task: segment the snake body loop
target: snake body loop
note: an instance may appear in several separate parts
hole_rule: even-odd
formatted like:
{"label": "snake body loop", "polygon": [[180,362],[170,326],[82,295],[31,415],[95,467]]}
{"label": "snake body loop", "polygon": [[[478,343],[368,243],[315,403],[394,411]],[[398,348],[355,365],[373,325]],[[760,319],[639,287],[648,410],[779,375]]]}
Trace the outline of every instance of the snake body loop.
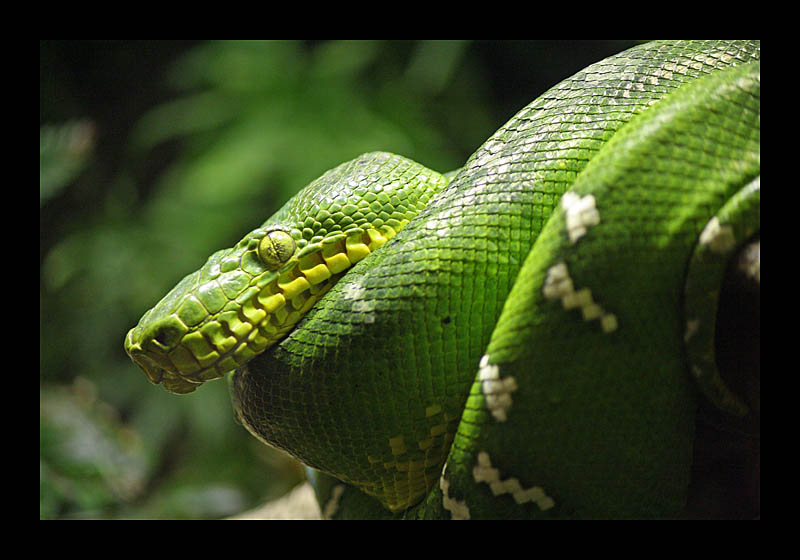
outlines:
{"label": "snake body loop", "polygon": [[179,393],[230,371],[235,413],[249,432],[317,469],[312,476],[324,511],[330,517],[501,518],[676,517],[686,508],[698,391],[727,414],[746,419],[758,412],[751,395],[739,395],[717,371],[713,351],[717,292],[729,258],[760,230],[760,46],[758,42],[660,42],[644,44],[599,62],[561,82],[520,111],[481,146],[458,172],[442,175],[391,153],[366,154],[323,175],[233,249],[216,253],[201,270],[185,279],[128,334],[125,347],[151,380]]}

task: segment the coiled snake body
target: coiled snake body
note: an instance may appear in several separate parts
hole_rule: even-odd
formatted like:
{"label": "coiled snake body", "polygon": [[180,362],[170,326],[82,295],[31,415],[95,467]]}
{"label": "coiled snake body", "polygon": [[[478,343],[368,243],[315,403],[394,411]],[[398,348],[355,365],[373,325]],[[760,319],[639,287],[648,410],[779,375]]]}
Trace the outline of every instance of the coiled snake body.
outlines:
{"label": "coiled snake body", "polygon": [[314,475],[324,512],[331,517],[476,518],[677,517],[685,507],[698,399],[707,399],[734,418],[752,417],[754,403],[730,388],[713,366],[715,295],[730,256],[760,232],[760,46],[758,42],[663,42],[646,43],[597,63],[558,84],[521,111],[484,143],[457,172],[443,175],[397,155],[377,152],[363,155],[324,174],[233,248],[215,253],[200,270],[185,278],[127,334],[125,348],[152,381],[181,394],[229,372],[235,412],[250,433],[324,473]]}

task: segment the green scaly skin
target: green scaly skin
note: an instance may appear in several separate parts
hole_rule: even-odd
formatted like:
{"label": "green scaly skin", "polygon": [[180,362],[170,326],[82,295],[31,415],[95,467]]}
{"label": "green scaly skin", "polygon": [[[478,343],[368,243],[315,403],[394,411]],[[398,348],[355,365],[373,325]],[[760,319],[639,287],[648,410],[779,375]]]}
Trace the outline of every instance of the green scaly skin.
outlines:
{"label": "green scaly skin", "polygon": [[[455,173],[443,176],[398,156],[369,154],[340,166],[303,190],[279,212],[232,249],[214,254],[200,271],[186,278],[127,335],[126,349],[152,380],[175,392],[187,392],[229,370],[235,412],[244,426],[263,442],[286,450],[310,466],[324,516],[340,518],[615,518],[680,516],[687,501],[698,390],[728,414],[743,418],[754,415],[752,404],[728,389],[713,364],[714,292],[730,255],[760,229],[760,46],[758,42],[649,42],[592,65],[549,90],[506,123]],[[320,264],[331,265],[331,274],[307,272],[312,299],[299,291],[297,277]],[[278,230],[292,237],[296,251],[285,255]],[[341,269],[337,250],[354,266]],[[357,251],[383,232],[367,253]],[[278,310],[274,294],[288,293]],[[266,236],[272,252],[258,250]]]}

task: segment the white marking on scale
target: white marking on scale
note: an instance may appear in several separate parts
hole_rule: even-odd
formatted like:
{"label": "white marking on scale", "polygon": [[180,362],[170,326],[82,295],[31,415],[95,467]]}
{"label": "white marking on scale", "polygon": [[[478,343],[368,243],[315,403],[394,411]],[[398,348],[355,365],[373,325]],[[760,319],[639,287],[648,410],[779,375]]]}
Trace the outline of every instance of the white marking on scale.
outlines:
{"label": "white marking on scale", "polygon": [[736,243],[732,227],[725,224],[725,226],[721,225],[717,217],[713,217],[704,228],[699,238],[699,242],[704,245],[708,245],[711,250],[716,253],[725,253],[729,251],[734,247]]}
{"label": "white marking on scale", "polygon": [[566,227],[570,243],[573,244],[584,235],[585,235],[589,227],[600,224],[600,217],[596,207],[595,197],[590,194],[582,197],[574,192],[567,192],[562,196],[561,205],[565,212]]}
{"label": "white marking on scale", "polygon": [[554,499],[548,496],[540,486],[534,486],[528,489],[524,489],[517,478],[509,478],[501,481],[499,469],[493,467],[488,452],[482,451],[477,455],[478,463],[473,469],[473,477],[477,483],[483,482],[488,484],[493,495],[497,496],[509,493],[518,505],[530,502],[536,503],[541,511],[546,511],[555,505]]}
{"label": "white marking on scale", "polygon": [[507,420],[507,414],[512,404],[511,393],[517,390],[517,384],[515,378],[511,376],[501,379],[499,375],[499,366],[488,363],[489,358],[488,354],[482,357],[479,366],[479,379],[481,382],[481,389],[486,399],[487,405],[493,416],[497,421],[503,422]]}
{"label": "white marking on scale", "polygon": [[449,497],[449,483],[445,478],[444,474],[447,466],[446,462],[443,467],[439,482],[439,484],[443,497],[443,507],[451,513],[451,519],[456,520],[470,520],[470,513],[469,509],[466,505],[465,501],[460,501]]}
{"label": "white marking on scale", "polygon": [[599,319],[603,332],[608,333],[615,331],[618,326],[617,318],[614,314],[606,312],[600,305],[593,300],[591,290],[584,288],[576,291],[565,263],[559,263],[548,269],[543,288],[543,294],[547,300],[560,299],[563,307],[568,310],[577,308],[581,310],[583,319],[587,321]]}

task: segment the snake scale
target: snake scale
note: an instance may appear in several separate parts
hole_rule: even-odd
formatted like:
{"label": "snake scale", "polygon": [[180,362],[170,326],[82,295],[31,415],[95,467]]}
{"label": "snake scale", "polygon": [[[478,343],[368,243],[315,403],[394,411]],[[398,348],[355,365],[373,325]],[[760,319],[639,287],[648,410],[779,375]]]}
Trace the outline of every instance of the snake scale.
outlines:
{"label": "snake scale", "polygon": [[[189,393],[205,381],[228,375],[236,417],[253,435],[308,464],[324,515],[336,518],[675,518],[686,508],[698,403],[708,403],[736,421],[757,416],[759,403],[730,385],[715,365],[715,320],[719,288],[730,258],[760,234],[760,41],[653,41],[593,64],[547,91],[503,125],[458,170],[444,175],[397,155],[378,152],[363,155],[323,174],[234,247],[214,253],[200,270],[186,277],[127,334],[124,348],[152,381],[175,393]],[[760,283],[759,258],[753,273]]]}

